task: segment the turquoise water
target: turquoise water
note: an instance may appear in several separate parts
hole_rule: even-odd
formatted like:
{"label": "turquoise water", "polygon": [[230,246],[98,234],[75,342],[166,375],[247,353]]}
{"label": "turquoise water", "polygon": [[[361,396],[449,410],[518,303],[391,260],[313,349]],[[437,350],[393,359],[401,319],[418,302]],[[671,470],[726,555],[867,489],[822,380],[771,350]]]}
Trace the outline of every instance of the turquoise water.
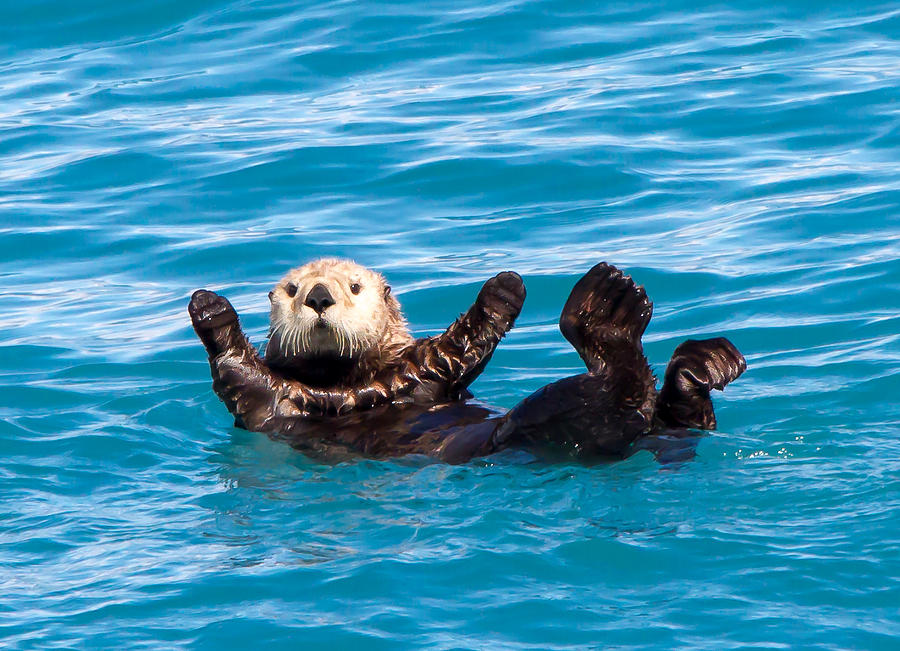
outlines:
{"label": "turquoise water", "polygon": [[[898,648],[900,632],[900,13],[895,3],[751,2],[700,7],[693,3],[457,2],[33,1],[2,1],[0,20],[0,646],[13,649],[400,648],[737,647]],[[232,299],[257,344],[265,338],[268,290],[287,268],[326,253],[353,258],[386,273],[418,335],[438,332],[470,304],[484,278],[507,268],[522,273],[530,293],[519,321],[472,390],[484,401],[508,408],[537,387],[582,368],[554,324],[568,292],[581,273],[602,259],[620,265],[646,287],[657,308],[645,340],[648,357],[660,371],[677,343],[690,336],[729,336],[746,355],[751,369],[716,400],[720,430],[700,439],[694,461],[660,467],[647,451],[606,466],[546,465],[510,455],[453,467],[408,459],[321,465],[259,434],[237,430],[211,389],[205,356],[188,323],[186,301],[198,286],[220,290]]]}

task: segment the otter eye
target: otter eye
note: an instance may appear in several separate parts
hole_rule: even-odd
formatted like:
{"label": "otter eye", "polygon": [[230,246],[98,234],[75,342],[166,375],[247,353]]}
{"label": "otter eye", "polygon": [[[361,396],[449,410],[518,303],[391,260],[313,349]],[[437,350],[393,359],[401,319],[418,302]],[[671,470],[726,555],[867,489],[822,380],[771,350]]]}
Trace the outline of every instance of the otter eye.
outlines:
{"label": "otter eye", "polygon": [[290,283],[285,286],[285,291],[290,298],[296,296],[298,288],[296,284]]}
{"label": "otter eye", "polygon": [[361,291],[361,287],[359,283],[353,283],[350,285],[350,289],[353,294],[357,294]]}

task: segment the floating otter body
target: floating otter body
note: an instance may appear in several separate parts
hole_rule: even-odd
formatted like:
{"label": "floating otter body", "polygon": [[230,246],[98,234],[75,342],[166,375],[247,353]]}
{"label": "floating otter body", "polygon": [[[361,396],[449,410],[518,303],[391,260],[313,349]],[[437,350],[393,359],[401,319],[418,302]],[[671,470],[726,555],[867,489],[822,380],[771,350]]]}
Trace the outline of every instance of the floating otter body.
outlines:
{"label": "floating otter body", "polygon": [[269,293],[272,304],[270,337],[264,362],[242,332],[236,314],[227,299],[205,290],[194,292],[189,308],[194,327],[207,349],[216,392],[242,427],[279,436],[309,455],[336,460],[353,454],[379,458],[422,453],[454,464],[512,447],[525,448],[545,458],[572,457],[587,461],[626,456],[639,441],[655,433],[716,428],[709,390],[722,388],[746,369],[744,358],[727,339],[689,340],[678,347],[669,364],[661,391],[643,354],[641,338],[653,311],[644,289],[610,264],[599,263],[576,284],[561,314],[560,329],[585,362],[589,371],[545,386],[505,413],[471,402],[467,388],[482,371],[502,337],[512,327],[525,299],[524,285],[518,275],[507,271],[486,282],[472,307],[440,335],[415,340],[409,333],[398,304],[381,276],[352,262],[324,259],[293,270]]}

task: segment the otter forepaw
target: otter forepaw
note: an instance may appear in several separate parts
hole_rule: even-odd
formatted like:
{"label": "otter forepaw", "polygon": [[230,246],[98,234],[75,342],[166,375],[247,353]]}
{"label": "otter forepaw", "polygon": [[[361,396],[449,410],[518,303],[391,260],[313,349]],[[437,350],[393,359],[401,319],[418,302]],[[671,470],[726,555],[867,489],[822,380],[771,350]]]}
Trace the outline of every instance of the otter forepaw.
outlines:
{"label": "otter forepaw", "polygon": [[510,325],[519,314],[522,308],[526,295],[524,283],[520,275],[514,272],[507,271],[496,275],[486,282],[479,293],[477,301],[488,316],[505,318]]}
{"label": "otter forepaw", "polygon": [[191,299],[188,310],[195,328],[205,330],[212,330],[231,323],[238,321],[237,313],[226,298],[208,290],[202,289],[194,292]]}

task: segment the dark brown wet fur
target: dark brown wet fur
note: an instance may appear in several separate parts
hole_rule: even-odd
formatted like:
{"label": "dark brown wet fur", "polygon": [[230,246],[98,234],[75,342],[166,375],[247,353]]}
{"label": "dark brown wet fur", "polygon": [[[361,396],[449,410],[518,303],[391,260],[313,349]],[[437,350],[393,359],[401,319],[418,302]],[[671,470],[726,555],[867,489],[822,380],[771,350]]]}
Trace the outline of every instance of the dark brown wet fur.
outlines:
{"label": "dark brown wet fur", "polygon": [[511,328],[526,296],[520,276],[507,271],[487,281],[472,307],[439,336],[416,340],[386,364],[374,369],[364,383],[311,386],[267,366],[241,331],[236,313],[226,299],[203,289],[193,295],[189,309],[194,327],[207,349],[216,392],[242,427],[279,436],[307,454],[329,460],[355,455],[379,458],[422,453],[454,464],[511,447],[526,448],[547,459],[574,458],[586,461],[625,457],[638,442],[662,431],[715,428],[715,419],[708,391],[723,388],[747,368],[742,356],[725,338],[686,342],[677,348],[668,368],[662,390],[657,395],[656,380],[644,356],[641,339],[653,312],[644,289],[612,265],[600,263],[588,272],[573,289],[560,318],[560,330],[582,357],[589,372],[552,383],[526,398],[507,414],[468,401],[467,387],[481,373],[503,335]]}
{"label": "dark brown wet fur", "polygon": [[216,391],[243,426],[256,431],[279,431],[291,426],[290,419],[313,415],[337,415],[392,402],[412,402],[434,404],[458,398],[482,371],[500,340],[512,326],[521,309],[525,296],[524,284],[517,274],[505,271],[486,282],[473,305],[441,335],[419,339],[392,357],[389,363],[372,371],[363,383],[323,387],[304,384],[266,365],[242,332],[236,313],[227,299],[207,290],[199,290],[192,296],[189,311],[195,329],[207,350]]}
{"label": "dark brown wet fur", "polygon": [[604,262],[591,269],[574,287],[560,317],[560,330],[586,363],[588,373],[563,379],[545,387],[523,401],[510,412],[498,430],[496,437],[498,446],[520,445],[542,449],[545,455],[590,458],[622,455],[636,438],[649,432],[652,426],[656,391],[655,379],[643,353],[641,337],[652,315],[652,305],[645,292],[619,270]]}

